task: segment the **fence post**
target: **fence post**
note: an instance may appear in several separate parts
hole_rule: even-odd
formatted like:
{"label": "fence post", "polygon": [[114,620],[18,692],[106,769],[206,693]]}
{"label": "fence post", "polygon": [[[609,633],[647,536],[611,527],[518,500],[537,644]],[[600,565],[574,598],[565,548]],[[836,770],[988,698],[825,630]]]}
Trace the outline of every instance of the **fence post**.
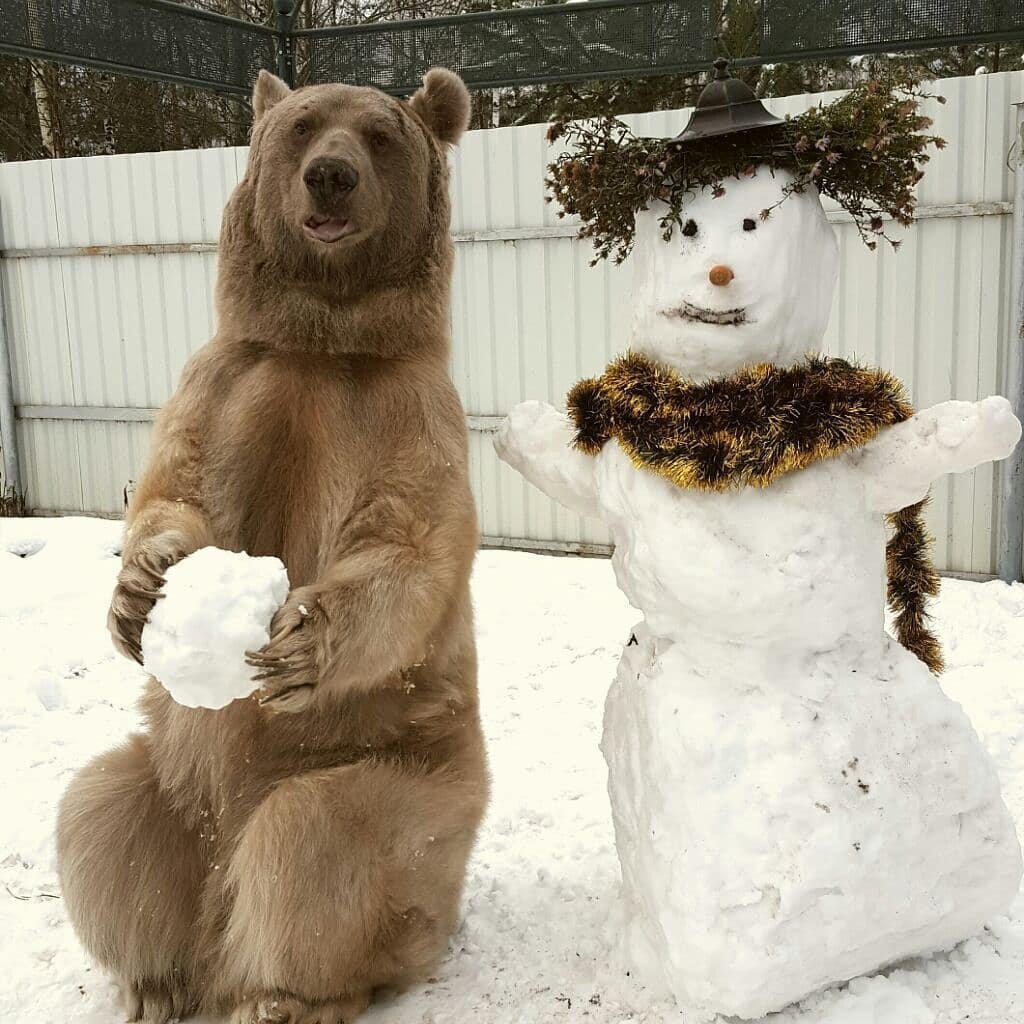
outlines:
{"label": "fence post", "polygon": [[0,285],[0,449],[2,449],[2,463],[0,475],[3,490],[12,490],[15,496],[23,493],[16,439],[13,376],[13,369],[6,329],[3,305],[3,289]]}
{"label": "fence post", "polygon": [[[1024,101],[1015,105],[1016,142],[1017,152],[1014,193],[1010,306],[1005,367],[1005,390],[1018,418],[1024,419]],[[999,528],[997,558],[998,577],[1007,582],[1021,580],[1024,557],[1024,440],[1011,455],[999,465]]]}
{"label": "fence post", "polygon": [[295,7],[294,0],[274,0],[274,5],[278,35],[278,52],[277,56],[278,76],[290,87],[294,87],[295,83],[294,54],[294,39],[292,35],[293,14]]}

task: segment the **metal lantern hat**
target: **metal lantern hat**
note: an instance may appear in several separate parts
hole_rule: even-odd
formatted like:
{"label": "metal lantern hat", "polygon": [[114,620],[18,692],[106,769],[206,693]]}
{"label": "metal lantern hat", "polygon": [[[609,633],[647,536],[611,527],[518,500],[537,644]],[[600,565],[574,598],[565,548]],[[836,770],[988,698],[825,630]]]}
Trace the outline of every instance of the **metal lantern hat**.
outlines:
{"label": "metal lantern hat", "polygon": [[782,119],[771,114],[756,97],[753,92],[742,80],[732,77],[728,71],[728,61],[721,58],[714,62],[714,76],[701,92],[686,128],[673,141],[673,145],[682,146],[707,138],[737,133],[760,128],[767,128],[783,123]]}

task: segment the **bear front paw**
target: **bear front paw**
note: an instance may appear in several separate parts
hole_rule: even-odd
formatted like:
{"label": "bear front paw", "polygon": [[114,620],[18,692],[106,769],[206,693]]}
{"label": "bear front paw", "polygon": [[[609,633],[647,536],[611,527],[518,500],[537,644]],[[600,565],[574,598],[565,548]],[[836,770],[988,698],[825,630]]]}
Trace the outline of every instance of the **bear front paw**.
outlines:
{"label": "bear front paw", "polygon": [[270,628],[270,640],[260,651],[247,653],[245,662],[258,671],[253,680],[260,684],[257,698],[260,705],[274,712],[296,713],[307,707],[313,700],[321,669],[325,613],[315,594],[307,588],[299,588],[292,593],[276,614]]}
{"label": "bear front paw", "polygon": [[163,597],[161,590],[165,582],[164,572],[188,553],[183,538],[173,533],[165,533],[133,542],[123,555],[123,564],[118,576],[107,619],[107,625],[115,647],[122,654],[142,666],[141,635],[155,602]]}

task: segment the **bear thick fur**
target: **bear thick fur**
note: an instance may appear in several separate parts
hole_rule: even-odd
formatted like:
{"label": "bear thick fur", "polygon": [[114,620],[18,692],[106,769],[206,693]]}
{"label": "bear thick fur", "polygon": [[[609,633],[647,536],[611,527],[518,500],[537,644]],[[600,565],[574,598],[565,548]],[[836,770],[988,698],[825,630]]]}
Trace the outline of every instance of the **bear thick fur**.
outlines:
{"label": "bear thick fur", "polygon": [[148,468],[133,498],[109,624],[118,650],[140,661],[140,634],[167,567],[205,544],[283,559],[294,589],[272,625],[270,644],[252,656],[262,674],[262,690],[219,711],[184,708],[151,679],[142,698],[147,728],[89,765],[71,782],[57,821],[59,867],[68,914],[87,951],[122,980],[130,1019],[161,1022],[197,1011],[232,1015],[235,1024],[350,1021],[382,986],[401,987],[426,976],[438,965],[455,922],[467,859],[487,800],[488,780],[479,718],[469,575],[479,535],[468,483],[465,416],[447,373],[451,268],[447,151],[468,124],[469,95],[456,75],[434,69],[408,103],[369,89],[332,85],[295,90],[263,72],[254,90],[255,121],[248,170],[225,210],[219,253],[218,335],[190,361],[158,421]]}

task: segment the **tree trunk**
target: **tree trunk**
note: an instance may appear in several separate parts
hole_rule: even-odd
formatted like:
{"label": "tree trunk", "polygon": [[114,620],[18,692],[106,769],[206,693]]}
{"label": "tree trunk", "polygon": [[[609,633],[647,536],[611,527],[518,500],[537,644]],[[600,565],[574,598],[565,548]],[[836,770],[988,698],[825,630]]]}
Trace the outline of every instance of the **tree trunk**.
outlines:
{"label": "tree trunk", "polygon": [[64,149],[57,118],[53,94],[45,76],[43,67],[35,62],[30,62],[30,72],[40,132],[41,146],[49,158],[64,157]]}
{"label": "tree trunk", "polygon": [[[50,87],[46,80],[43,66],[36,62],[30,62],[30,72],[40,130],[42,149],[51,157],[63,156],[63,147],[58,126],[55,101]],[[27,0],[26,6],[28,19],[29,41],[35,47],[43,48],[43,41],[39,26],[39,16],[37,0]]]}

